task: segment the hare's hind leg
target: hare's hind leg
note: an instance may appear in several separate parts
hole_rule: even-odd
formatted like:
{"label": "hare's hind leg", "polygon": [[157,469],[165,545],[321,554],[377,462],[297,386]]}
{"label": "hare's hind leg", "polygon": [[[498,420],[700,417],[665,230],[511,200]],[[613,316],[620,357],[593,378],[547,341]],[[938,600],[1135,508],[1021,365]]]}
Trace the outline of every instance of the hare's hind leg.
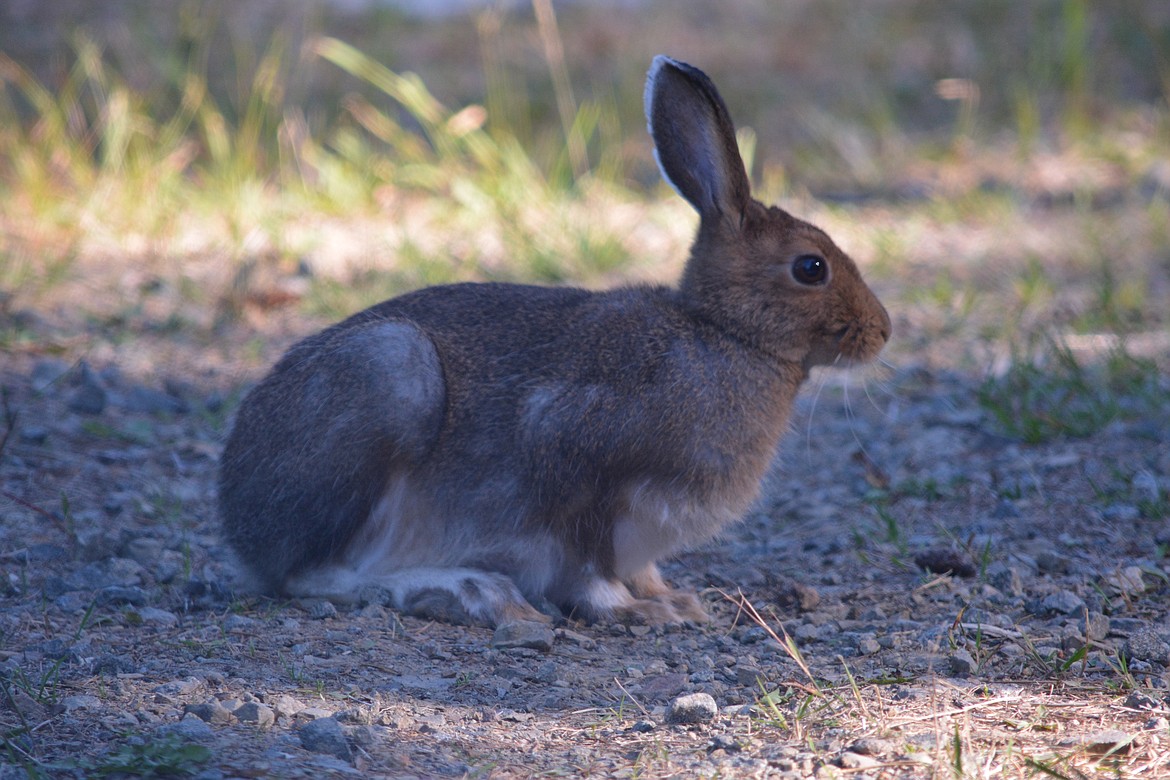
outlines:
{"label": "hare's hind leg", "polygon": [[336,565],[316,570],[297,577],[287,583],[286,590],[289,595],[323,598],[342,603],[351,603],[370,596],[372,591],[381,591],[392,606],[408,614],[468,625],[485,625],[491,627],[514,620],[547,622],[549,618],[532,607],[511,579],[501,574],[460,567],[412,567],[386,573],[370,574],[351,566]]}

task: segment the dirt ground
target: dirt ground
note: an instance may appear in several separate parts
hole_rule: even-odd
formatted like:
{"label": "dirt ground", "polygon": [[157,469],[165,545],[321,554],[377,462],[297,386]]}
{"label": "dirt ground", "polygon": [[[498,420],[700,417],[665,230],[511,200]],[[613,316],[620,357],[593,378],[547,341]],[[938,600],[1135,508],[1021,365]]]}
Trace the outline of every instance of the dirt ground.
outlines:
{"label": "dirt ground", "polygon": [[[290,317],[247,352],[245,331],[193,339],[142,330],[133,338],[88,340],[85,352],[46,319],[10,311],[7,327],[26,335],[5,352],[0,495],[1,777],[139,776],[256,777],[616,776],[623,777],[1170,777],[1170,531],[1165,503],[1170,483],[1170,396],[1093,434],[1026,445],[1001,433],[977,397],[981,380],[901,354],[885,374],[841,381],[836,373],[813,377],[759,507],[721,539],[666,565],[667,579],[700,591],[713,617],[709,624],[659,627],[573,624],[511,636],[397,615],[378,603],[343,610],[324,603],[288,603],[240,593],[214,517],[214,471],[227,420],[243,385],[307,324]],[[687,711],[689,694],[709,694]]]}

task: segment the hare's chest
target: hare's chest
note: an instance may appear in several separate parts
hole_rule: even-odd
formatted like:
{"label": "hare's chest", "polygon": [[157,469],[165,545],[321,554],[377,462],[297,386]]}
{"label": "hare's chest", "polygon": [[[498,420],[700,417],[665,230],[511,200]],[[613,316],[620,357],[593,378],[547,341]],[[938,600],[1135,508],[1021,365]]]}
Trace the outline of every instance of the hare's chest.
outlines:
{"label": "hare's chest", "polygon": [[721,490],[697,494],[686,486],[674,484],[662,485],[646,480],[630,488],[625,496],[624,509],[615,519],[613,529],[614,574],[623,579],[633,576],[651,563],[708,540],[742,516],[756,496],[756,490],[740,491]]}

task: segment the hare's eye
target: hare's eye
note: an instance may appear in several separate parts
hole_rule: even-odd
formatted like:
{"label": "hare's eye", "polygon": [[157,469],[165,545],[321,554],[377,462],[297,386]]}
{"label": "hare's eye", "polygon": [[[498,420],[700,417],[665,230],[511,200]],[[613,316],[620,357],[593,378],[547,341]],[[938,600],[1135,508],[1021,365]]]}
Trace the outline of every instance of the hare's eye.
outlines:
{"label": "hare's eye", "polygon": [[822,256],[809,254],[797,257],[794,261],[792,267],[792,274],[795,280],[801,284],[812,286],[824,284],[828,281],[829,269],[827,261]]}

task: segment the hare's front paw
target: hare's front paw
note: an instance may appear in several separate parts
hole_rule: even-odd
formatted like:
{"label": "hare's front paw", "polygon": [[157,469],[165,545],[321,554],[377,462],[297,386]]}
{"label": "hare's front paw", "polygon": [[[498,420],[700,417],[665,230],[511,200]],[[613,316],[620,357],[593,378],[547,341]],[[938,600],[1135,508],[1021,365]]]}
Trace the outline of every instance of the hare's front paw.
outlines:
{"label": "hare's front paw", "polygon": [[655,625],[688,621],[705,622],[709,617],[695,593],[675,589],[665,583],[655,565],[651,564],[624,582],[601,579],[595,580],[586,590],[585,603],[581,604],[579,614],[588,620],[612,617],[624,622]]}
{"label": "hare's front paw", "polygon": [[667,593],[649,599],[635,599],[625,606],[616,609],[615,614],[620,621],[640,624],[659,625],[670,623],[681,623],[685,621],[706,622],[709,618],[696,595],[690,592],[672,589]]}

